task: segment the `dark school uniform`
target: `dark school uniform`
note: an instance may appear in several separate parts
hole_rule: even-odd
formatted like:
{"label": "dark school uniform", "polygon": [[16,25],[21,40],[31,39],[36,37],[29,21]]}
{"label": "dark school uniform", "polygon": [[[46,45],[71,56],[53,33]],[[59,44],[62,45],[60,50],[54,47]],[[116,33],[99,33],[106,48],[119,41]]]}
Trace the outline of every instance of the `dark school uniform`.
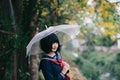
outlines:
{"label": "dark school uniform", "polygon": [[66,78],[66,74],[65,76],[62,72],[61,74],[62,68],[62,59],[60,53],[57,52],[55,56],[51,57],[47,55],[44,55],[41,60],[39,68],[41,69],[44,76],[45,80],[69,80]]}

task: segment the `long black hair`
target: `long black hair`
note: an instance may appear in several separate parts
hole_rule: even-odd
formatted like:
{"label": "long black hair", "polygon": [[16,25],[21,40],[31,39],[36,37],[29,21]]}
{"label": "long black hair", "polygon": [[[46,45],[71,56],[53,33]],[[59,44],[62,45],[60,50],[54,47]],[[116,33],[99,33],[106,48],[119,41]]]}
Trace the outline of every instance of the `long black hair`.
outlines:
{"label": "long black hair", "polygon": [[52,51],[52,44],[56,42],[58,43],[58,47],[57,51],[60,52],[60,46],[61,48],[60,43],[58,37],[53,33],[40,40],[40,46],[42,50],[46,53],[48,53]]}

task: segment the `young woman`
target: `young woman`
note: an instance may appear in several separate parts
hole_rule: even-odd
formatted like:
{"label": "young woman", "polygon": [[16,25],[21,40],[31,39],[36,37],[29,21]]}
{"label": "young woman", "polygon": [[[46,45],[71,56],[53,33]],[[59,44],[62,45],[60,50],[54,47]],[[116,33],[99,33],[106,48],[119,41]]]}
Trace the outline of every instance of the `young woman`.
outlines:
{"label": "young woman", "polygon": [[39,69],[41,69],[44,77],[45,79],[46,80],[70,80],[69,76],[67,74],[69,71],[69,64],[65,63],[67,62],[62,61],[62,58],[60,52],[60,44],[58,38],[55,34],[51,34],[46,37],[42,39],[41,38],[40,45],[41,49],[45,52],[45,56],[44,54],[43,56],[40,63]]}

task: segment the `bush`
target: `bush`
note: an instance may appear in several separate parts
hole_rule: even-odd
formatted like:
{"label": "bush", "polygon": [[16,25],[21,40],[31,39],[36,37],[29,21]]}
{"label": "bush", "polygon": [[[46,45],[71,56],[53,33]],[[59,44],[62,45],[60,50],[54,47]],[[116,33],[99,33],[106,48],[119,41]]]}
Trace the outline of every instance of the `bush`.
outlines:
{"label": "bush", "polygon": [[[79,68],[82,72],[84,75],[84,76],[88,78],[88,80],[112,80],[112,78],[116,78],[117,80],[120,79],[120,53],[117,52],[119,51],[114,51],[111,53],[98,52],[94,51],[85,51],[87,52],[83,52],[79,57],[79,58],[76,59],[75,62],[79,67]],[[109,73],[109,75],[107,76],[104,75],[107,73]],[[103,79],[101,79],[101,77],[106,77]]]}

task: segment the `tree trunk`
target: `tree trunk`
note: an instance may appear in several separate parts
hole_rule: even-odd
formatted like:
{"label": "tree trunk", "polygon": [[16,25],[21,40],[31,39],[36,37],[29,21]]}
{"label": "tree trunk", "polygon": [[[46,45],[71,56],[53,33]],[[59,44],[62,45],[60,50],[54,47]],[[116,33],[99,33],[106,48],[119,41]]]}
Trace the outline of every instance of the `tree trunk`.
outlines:
{"label": "tree trunk", "polygon": [[29,64],[30,68],[30,72],[31,76],[30,75],[30,80],[38,80],[39,79],[38,74],[38,59],[37,61],[38,55],[31,55],[30,58],[30,66]]}

